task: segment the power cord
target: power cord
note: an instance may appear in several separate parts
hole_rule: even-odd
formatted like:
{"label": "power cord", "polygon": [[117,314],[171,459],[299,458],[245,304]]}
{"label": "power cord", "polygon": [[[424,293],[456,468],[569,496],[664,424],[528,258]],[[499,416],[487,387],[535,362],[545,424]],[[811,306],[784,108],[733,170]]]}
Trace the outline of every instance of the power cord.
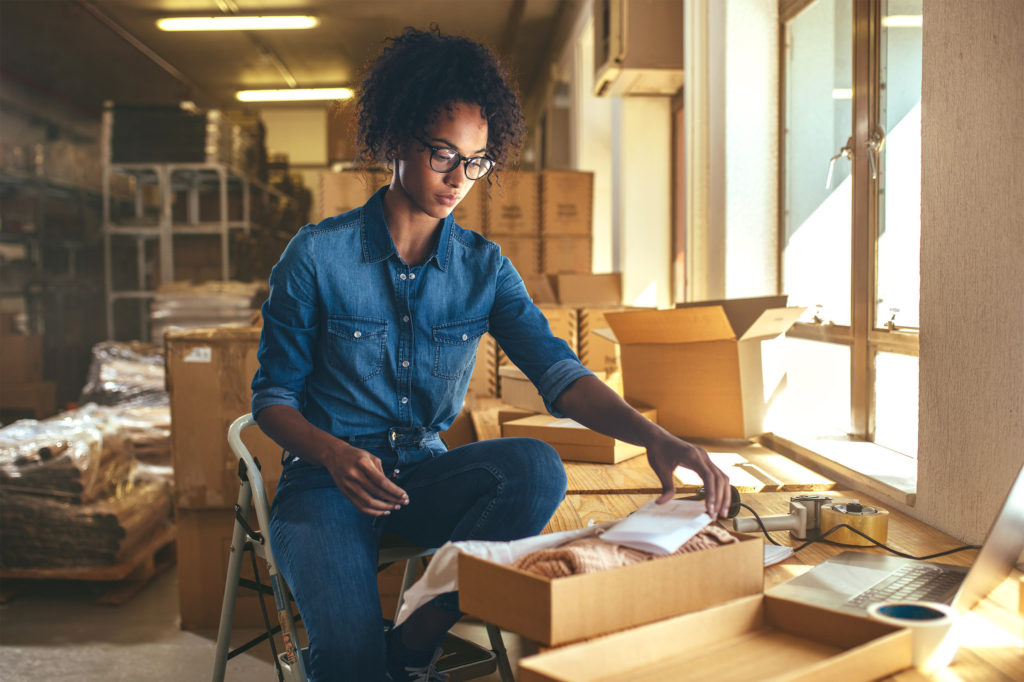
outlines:
{"label": "power cord", "polygon": [[[863,546],[836,542],[824,539],[830,534],[842,528],[847,528],[877,546],[895,555],[905,558],[919,560],[927,560],[936,558],[971,549],[980,549],[979,545],[966,545],[948,550],[924,556],[914,556],[894,549],[877,541],[858,529],[844,523],[834,527],[815,540],[809,540],[797,547],[793,548],[794,553],[798,552],[807,547],[818,542],[834,546],[849,548],[858,548]],[[745,503],[740,503],[740,507],[744,508],[751,512],[768,541],[776,546],[782,546],[771,537],[757,512]]]}

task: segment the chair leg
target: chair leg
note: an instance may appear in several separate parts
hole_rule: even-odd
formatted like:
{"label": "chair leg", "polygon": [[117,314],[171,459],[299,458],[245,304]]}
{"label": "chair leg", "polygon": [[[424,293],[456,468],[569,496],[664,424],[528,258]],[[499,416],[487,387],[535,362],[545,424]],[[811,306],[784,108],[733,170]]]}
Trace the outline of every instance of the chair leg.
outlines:
{"label": "chair leg", "polygon": [[[245,538],[245,530],[237,520],[234,524],[220,620],[215,652],[215,659],[212,682],[223,682],[225,674],[238,590],[243,549]],[[251,489],[245,484],[240,487],[238,503],[240,508],[248,512],[251,502]]]}
{"label": "chair leg", "polygon": [[394,617],[392,622],[396,622],[403,602],[405,591],[416,581],[416,569],[417,561],[414,557],[406,560],[402,583],[399,592]]}
{"label": "chair leg", "polygon": [[496,655],[499,675],[502,682],[515,682],[515,680],[504,644],[500,628],[490,623],[486,623],[486,628],[492,649]]}

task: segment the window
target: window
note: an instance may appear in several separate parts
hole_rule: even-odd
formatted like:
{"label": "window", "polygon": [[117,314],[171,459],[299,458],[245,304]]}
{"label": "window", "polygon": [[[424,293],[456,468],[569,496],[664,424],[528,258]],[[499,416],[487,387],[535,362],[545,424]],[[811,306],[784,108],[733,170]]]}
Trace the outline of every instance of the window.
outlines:
{"label": "window", "polygon": [[792,305],[807,306],[807,312],[784,340],[790,369],[785,397],[771,413],[770,426],[777,434],[866,440],[916,458],[917,445],[917,381],[920,215],[921,0],[819,0],[812,2],[785,0],[779,5],[783,39],[782,184],[779,259],[782,287]]}

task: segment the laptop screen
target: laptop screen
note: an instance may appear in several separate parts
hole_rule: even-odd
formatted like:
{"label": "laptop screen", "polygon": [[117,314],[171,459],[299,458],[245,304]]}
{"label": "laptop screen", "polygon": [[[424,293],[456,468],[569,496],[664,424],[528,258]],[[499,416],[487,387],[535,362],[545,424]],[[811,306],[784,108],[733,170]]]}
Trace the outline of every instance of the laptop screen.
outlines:
{"label": "laptop screen", "polygon": [[972,608],[1004,579],[1019,561],[1024,553],[1024,467],[1022,467],[1017,476],[997,517],[992,525],[976,559],[953,601],[953,606],[962,612]]}

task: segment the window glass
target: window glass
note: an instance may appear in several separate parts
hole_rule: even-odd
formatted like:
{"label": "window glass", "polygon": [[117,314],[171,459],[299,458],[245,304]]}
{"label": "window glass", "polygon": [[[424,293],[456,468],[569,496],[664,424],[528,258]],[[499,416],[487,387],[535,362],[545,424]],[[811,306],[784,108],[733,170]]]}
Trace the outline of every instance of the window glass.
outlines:
{"label": "window glass", "polygon": [[875,430],[874,443],[913,457],[917,455],[918,423],[918,360],[916,356],[882,352],[875,354]]}
{"label": "window glass", "polygon": [[889,322],[900,327],[919,328],[919,266],[921,169],[921,114],[922,0],[889,0],[883,13],[880,52],[881,80],[879,121],[883,122],[885,139],[880,156],[876,326],[883,327]]}
{"label": "window glass", "polygon": [[791,304],[807,306],[807,319],[817,315],[821,320],[850,325],[851,239],[851,162],[845,157],[836,158],[829,178],[830,161],[846,144],[852,130],[852,8],[849,0],[817,2],[787,24],[786,39],[787,45],[785,112],[785,204],[783,262],[783,291],[789,295]]}
{"label": "window glass", "polygon": [[765,419],[768,431],[789,435],[845,437],[851,430],[850,413],[850,351],[847,345],[825,343],[781,336],[784,340],[786,376],[785,388],[772,404]]}

